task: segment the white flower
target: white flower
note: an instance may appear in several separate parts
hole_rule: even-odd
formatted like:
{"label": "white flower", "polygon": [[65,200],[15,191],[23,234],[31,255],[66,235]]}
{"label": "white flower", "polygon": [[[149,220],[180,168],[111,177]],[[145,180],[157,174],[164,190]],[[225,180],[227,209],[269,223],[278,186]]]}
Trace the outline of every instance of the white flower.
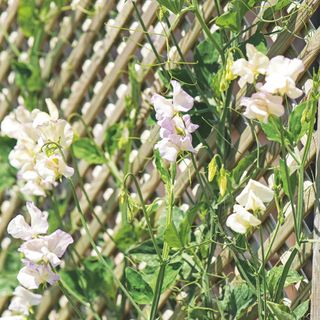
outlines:
{"label": "white flower", "polygon": [[261,221],[248,211],[240,205],[235,205],[234,208],[234,213],[227,217],[226,225],[234,231],[238,233],[245,234],[250,227],[255,227],[261,224]]}
{"label": "white flower", "polygon": [[68,178],[74,174],[74,169],[66,165],[61,155],[59,154],[54,154],[48,157],[42,154],[37,157],[35,168],[38,174],[43,180],[46,183],[54,185],[56,180],[60,179],[63,175]]}
{"label": "white flower", "polygon": [[9,234],[16,238],[24,240],[29,240],[36,236],[41,234],[45,234],[48,230],[48,213],[40,211],[32,202],[28,202],[26,206],[29,214],[31,218],[31,225],[27,224],[23,216],[21,215],[16,216],[9,224],[7,229]]}
{"label": "white flower", "polygon": [[55,182],[63,176],[68,177],[72,176],[74,172],[72,168],[67,166],[63,159],[61,152],[64,152],[71,145],[73,138],[73,132],[72,128],[68,122],[59,118],[59,114],[57,108],[50,99],[46,99],[46,103],[49,111],[49,113],[34,109],[31,113],[23,107],[19,107],[5,118],[1,125],[2,134],[17,139],[17,143],[13,150],[9,153],[9,160],[11,165],[18,169],[18,181],[24,183],[20,190],[27,195],[46,196],[46,190],[50,190],[58,184]]}
{"label": "white flower", "polygon": [[24,261],[25,265],[18,273],[17,278],[21,285],[30,290],[39,288],[39,284],[48,283],[52,285],[58,281],[60,277],[56,273],[52,271],[51,267],[47,264],[36,264],[28,261]]}
{"label": "white flower", "polygon": [[154,106],[156,113],[156,118],[159,122],[166,118],[171,118],[178,112],[186,112],[192,109],[194,103],[194,99],[182,89],[180,84],[176,81],[172,80],[171,83],[173,87],[173,99],[167,99],[158,94],[154,94],[152,98],[152,103]]}
{"label": "white flower", "polygon": [[304,71],[305,68],[303,62],[297,58],[293,59],[289,59],[282,56],[276,56],[270,60],[266,75],[266,82],[261,89],[268,92],[275,94],[286,95],[292,99],[295,99],[302,95],[302,90],[298,89],[295,83],[300,73]]}
{"label": "white flower", "polygon": [[282,96],[274,96],[269,93],[264,92],[260,91],[260,92],[255,93],[250,97],[243,97],[240,102],[240,105],[247,107],[243,115],[250,119],[256,119],[262,121],[266,123],[270,115],[274,115],[278,117],[282,116],[284,113],[284,108],[282,104]]}
{"label": "white flower", "polygon": [[38,126],[37,128],[39,131],[40,138],[38,144],[42,147],[45,143],[53,142],[59,145],[63,148],[67,148],[71,145],[73,138],[73,132],[72,128],[68,122],[64,120],[60,119],[55,121],[51,121]]}
{"label": "white flower", "polygon": [[255,79],[258,74],[265,74],[269,63],[269,58],[265,55],[259,51],[251,44],[246,44],[246,51],[248,60],[242,58],[234,62],[231,68],[232,73],[235,75],[240,76],[239,82],[239,86],[242,87],[247,83],[254,84]]}
{"label": "white flower", "polygon": [[67,233],[59,229],[49,235],[41,237],[35,239],[29,240],[21,245],[19,251],[23,253],[26,258],[32,262],[37,263],[42,262],[49,263],[54,267],[55,267],[61,264],[61,260],[58,258],[61,258],[65,252],[67,248],[73,241],[72,237]]}
{"label": "white flower", "polygon": [[254,212],[258,210],[264,211],[266,208],[264,204],[269,202],[273,199],[274,193],[270,188],[264,185],[257,181],[250,179],[247,185],[240,194],[236,197],[236,201],[247,210],[251,210]]}
{"label": "white flower", "polygon": [[42,296],[38,294],[35,294],[21,286],[19,286],[14,290],[13,295],[14,295],[8,308],[9,310],[17,312],[20,314],[27,315],[29,314],[29,310],[32,306],[39,305],[41,301]]}
{"label": "white flower", "polygon": [[21,106],[17,107],[14,111],[4,118],[1,124],[1,133],[15,139],[19,139],[24,132],[23,128],[24,128],[25,125],[32,124],[33,119],[31,114],[28,110]]}
{"label": "white flower", "polygon": [[0,316],[0,320],[27,320],[25,316],[19,315],[15,315],[11,312],[9,311],[5,311],[2,316],[1,318]]}

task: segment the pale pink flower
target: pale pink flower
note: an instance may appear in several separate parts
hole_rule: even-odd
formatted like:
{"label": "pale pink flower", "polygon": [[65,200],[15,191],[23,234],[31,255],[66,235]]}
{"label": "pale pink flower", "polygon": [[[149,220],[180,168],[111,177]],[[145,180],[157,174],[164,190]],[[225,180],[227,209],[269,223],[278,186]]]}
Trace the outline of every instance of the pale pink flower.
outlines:
{"label": "pale pink flower", "polygon": [[39,305],[41,301],[42,296],[38,294],[35,294],[21,286],[19,286],[14,290],[13,294],[13,297],[9,306],[8,309],[17,313],[25,315],[29,315],[29,310],[32,306]]}
{"label": "pale pink flower", "polygon": [[232,66],[231,70],[234,75],[240,76],[239,82],[239,86],[242,87],[247,83],[251,84],[254,83],[256,77],[260,74],[265,74],[269,63],[269,58],[265,55],[259,51],[251,44],[246,44],[246,52],[248,60],[242,58],[235,61]]}
{"label": "pale pink flower", "polygon": [[177,115],[172,118],[167,118],[162,121],[160,131],[160,137],[163,138],[167,138],[171,136],[172,135],[176,135],[184,137],[194,132],[198,129],[198,125],[192,123],[190,115],[184,115],[181,117]]}
{"label": "pale pink flower", "polygon": [[196,152],[192,145],[192,139],[190,134],[189,133],[186,137],[175,135],[171,135],[170,138],[164,138],[158,142],[155,146],[155,149],[158,149],[161,157],[171,162],[175,162],[179,153],[184,151],[188,151],[194,153]]}
{"label": "pale pink flower", "polygon": [[250,227],[255,227],[261,224],[261,221],[252,214],[246,210],[246,209],[239,205],[235,205],[234,208],[234,213],[233,213],[227,217],[226,225],[230,228],[235,232],[242,234],[245,234]]}
{"label": "pale pink flower", "polygon": [[29,240],[36,236],[41,234],[45,234],[48,230],[48,213],[40,211],[33,203],[27,202],[26,206],[29,214],[31,218],[31,225],[27,224],[23,216],[19,215],[12,219],[7,228],[9,234],[16,238],[24,240]]}
{"label": "pale pink flower", "polygon": [[29,240],[21,245],[19,251],[23,253],[26,258],[32,262],[37,263],[42,261],[50,264],[55,267],[61,264],[61,260],[58,258],[61,258],[65,252],[67,248],[73,241],[72,237],[67,233],[59,229],[49,235],[41,237],[35,239]]}
{"label": "pale pink flower", "polygon": [[305,69],[303,62],[299,58],[292,59],[286,58],[282,56],[276,56],[270,60],[266,75],[266,82],[261,89],[261,90],[269,92],[275,94],[286,95],[292,99],[295,99],[302,95],[303,91],[296,87],[296,81],[300,73],[304,71]]}
{"label": "pale pink flower", "polygon": [[172,118],[176,113],[181,112],[187,112],[192,108],[194,103],[194,99],[187,93],[183,90],[178,82],[173,80],[171,83],[173,87],[173,99],[167,99],[158,94],[154,94],[152,98],[152,103],[154,106],[156,113],[156,118],[159,122],[166,118]]}
{"label": "pale pink flower", "polygon": [[59,279],[59,275],[52,271],[51,267],[47,264],[36,264],[26,260],[24,262],[25,266],[18,272],[17,278],[21,285],[30,290],[39,288],[39,284],[48,283],[51,285],[55,284]]}
{"label": "pale pink flower", "polygon": [[283,100],[281,96],[274,96],[266,92],[262,91],[255,93],[250,97],[243,97],[240,102],[240,105],[247,107],[243,115],[250,119],[256,119],[263,122],[268,122],[269,115],[274,115],[278,117],[282,116],[285,110],[282,104]]}

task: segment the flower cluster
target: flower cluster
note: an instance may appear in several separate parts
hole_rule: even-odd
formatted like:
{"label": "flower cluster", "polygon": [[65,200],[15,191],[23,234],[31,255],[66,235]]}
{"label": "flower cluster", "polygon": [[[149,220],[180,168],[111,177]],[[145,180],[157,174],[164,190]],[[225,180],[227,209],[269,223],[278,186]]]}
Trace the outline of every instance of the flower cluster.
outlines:
{"label": "flower cluster", "polygon": [[47,190],[51,190],[57,184],[57,180],[63,176],[68,177],[73,176],[74,170],[65,163],[62,152],[71,145],[73,138],[73,132],[69,123],[63,119],[59,119],[58,110],[51,100],[47,99],[46,101],[49,113],[35,109],[31,112],[24,107],[20,106],[5,118],[1,124],[1,133],[17,140],[17,144],[11,152],[9,156],[10,165],[18,169],[18,179],[24,183],[21,189],[22,192],[28,195],[45,196]]}
{"label": "flower cluster", "polygon": [[175,162],[180,152],[187,151],[194,153],[196,152],[192,145],[192,134],[198,127],[198,125],[192,123],[191,120],[190,115],[186,114],[182,115],[192,109],[195,100],[183,90],[177,81],[171,81],[173,89],[172,99],[167,99],[158,94],[153,95],[152,100],[156,113],[156,118],[160,128],[160,137],[163,139],[156,144],[155,148],[159,150],[161,157],[171,162]]}
{"label": "flower cluster", "polygon": [[33,203],[28,202],[26,206],[30,217],[30,226],[22,215],[18,215],[8,224],[8,232],[13,238],[25,240],[18,250],[23,254],[23,266],[16,277],[21,285],[15,290],[13,299],[8,309],[18,315],[28,315],[30,307],[39,303],[42,297],[27,290],[38,289],[41,284],[48,283],[52,285],[59,280],[59,275],[53,270],[63,262],[60,258],[64,255],[67,248],[73,241],[72,237],[67,233],[59,229],[47,236],[48,226],[48,213],[40,211]]}
{"label": "flower cluster", "polygon": [[250,179],[247,185],[243,190],[236,198],[237,204],[234,206],[233,213],[227,218],[226,225],[234,231],[238,233],[245,234],[250,227],[255,227],[261,224],[261,221],[253,213],[261,212],[265,211],[266,208],[264,203],[268,203],[273,199],[274,193],[270,188],[254,180]]}
{"label": "flower cluster", "polygon": [[234,62],[231,69],[233,74],[240,77],[238,86],[243,87],[246,83],[254,84],[258,75],[265,75],[265,83],[256,83],[257,92],[250,97],[241,98],[240,105],[247,107],[243,115],[250,119],[255,119],[267,123],[270,115],[274,115],[279,117],[284,114],[283,97],[285,95],[292,99],[296,99],[302,95],[302,91],[296,87],[296,81],[300,73],[304,71],[304,66],[302,61],[298,58],[290,59],[283,56],[276,56],[270,60],[267,56],[260,52],[251,44],[246,45],[247,60],[242,58]]}

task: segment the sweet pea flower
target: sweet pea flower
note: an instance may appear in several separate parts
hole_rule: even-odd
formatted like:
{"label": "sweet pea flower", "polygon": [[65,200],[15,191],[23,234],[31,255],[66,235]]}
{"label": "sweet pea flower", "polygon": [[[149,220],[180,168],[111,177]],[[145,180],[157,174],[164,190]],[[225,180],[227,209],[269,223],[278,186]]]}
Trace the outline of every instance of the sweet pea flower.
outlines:
{"label": "sweet pea flower", "polygon": [[9,224],[7,229],[9,234],[15,238],[25,240],[29,240],[36,236],[41,234],[45,234],[48,230],[48,213],[40,211],[33,203],[27,202],[26,206],[29,214],[31,218],[31,225],[27,224],[23,216],[21,215],[16,216]]}
{"label": "sweet pea flower", "polygon": [[261,221],[248,211],[240,205],[235,205],[234,208],[234,213],[233,213],[227,218],[226,225],[234,231],[241,234],[245,234],[250,227],[255,227],[261,224]]}
{"label": "sweet pea flower", "polygon": [[162,157],[170,162],[175,162],[180,152],[188,151],[195,153],[195,150],[192,145],[192,134],[198,127],[198,125],[192,123],[190,115],[186,114],[183,115],[180,113],[189,111],[193,107],[194,101],[192,97],[185,92],[177,81],[172,81],[171,83],[173,87],[173,99],[167,99],[157,94],[154,95],[152,99],[156,113],[156,118],[160,128],[160,137],[163,139],[155,145],[155,149],[158,149],[161,157]]}
{"label": "sweet pea flower", "polygon": [[14,315],[13,312],[9,311],[6,311],[4,312],[2,317],[0,317],[0,320],[27,320],[25,316],[21,315]]}
{"label": "sweet pea flower", "polygon": [[8,308],[11,311],[17,312],[17,313],[25,315],[29,315],[29,311],[32,306],[39,305],[41,301],[42,296],[38,294],[35,294],[21,286],[19,286],[14,290],[13,295],[14,296]]}
{"label": "sweet pea flower", "polygon": [[176,113],[181,112],[187,112],[192,109],[194,103],[194,99],[187,93],[183,90],[181,86],[176,80],[171,81],[173,89],[173,99],[167,99],[158,94],[154,94],[152,98],[152,103],[154,106],[156,113],[156,118],[159,122],[166,118],[172,118]]}
{"label": "sweet pea flower", "polygon": [[161,140],[155,145],[155,149],[158,149],[161,157],[169,161],[170,162],[175,162],[179,153],[179,152],[188,151],[194,153],[196,152],[192,145],[191,135],[188,135],[184,137],[180,137],[176,135],[173,135],[169,137],[171,138],[165,138]]}
{"label": "sweet pea flower", "polygon": [[241,193],[236,197],[236,201],[247,210],[252,210],[253,212],[260,211],[264,211],[266,208],[264,204],[270,202],[273,198],[274,194],[273,190],[257,181],[250,179],[248,183]]}
{"label": "sweet pea flower", "polygon": [[37,263],[41,262],[50,263],[54,267],[55,267],[61,264],[61,260],[58,258],[61,258],[65,252],[67,248],[73,241],[72,237],[67,233],[59,229],[47,236],[43,236],[38,238],[29,240],[22,244],[18,250],[24,254],[25,258],[32,262]]}
{"label": "sweet pea flower", "polygon": [[277,56],[271,59],[266,73],[266,82],[261,89],[268,92],[275,94],[286,95],[291,99],[295,99],[301,96],[303,92],[297,88],[295,83],[300,73],[304,71],[305,68],[303,63],[299,58],[292,59],[286,58],[283,56]]}
{"label": "sweet pea flower", "polygon": [[160,137],[163,138],[167,138],[173,135],[181,136],[185,137],[190,134],[194,132],[198,129],[198,125],[192,123],[190,115],[183,115],[182,117],[178,116],[174,116],[173,118],[167,118],[163,120],[161,125],[160,132]]}
{"label": "sweet pea flower", "polygon": [[[64,120],[60,119],[58,120],[43,124],[38,126],[39,133],[40,137],[38,143],[41,147],[47,143],[53,142],[59,145],[63,148],[67,148],[71,145],[73,138],[73,132],[72,128],[68,122]],[[54,148],[54,145],[48,147]]]}
{"label": "sweet pea flower", "polygon": [[56,186],[57,182],[62,176],[69,177],[73,175],[74,170],[66,164],[62,156],[62,152],[69,148],[73,139],[73,132],[72,128],[68,122],[59,118],[59,113],[57,108],[50,99],[46,99],[48,113],[35,109],[31,112],[21,106],[4,118],[1,124],[1,133],[17,140],[17,144],[9,155],[9,160],[11,165],[19,170],[17,176],[22,192],[28,195],[45,196],[47,191]]}
{"label": "sweet pea flower", "polygon": [[278,117],[282,116],[285,110],[282,104],[283,100],[281,96],[275,96],[270,94],[266,92],[262,91],[255,93],[250,97],[243,97],[240,102],[240,105],[246,107],[244,114],[247,118],[252,119],[256,119],[265,123],[267,123],[270,115],[274,115]]}
{"label": "sweet pea flower", "polygon": [[59,275],[52,271],[51,267],[47,264],[36,264],[26,260],[24,262],[25,266],[18,272],[17,278],[20,284],[26,288],[31,290],[39,288],[40,284],[48,283],[53,286],[59,279]]}
{"label": "sweet pea flower", "polygon": [[54,185],[58,179],[59,179],[63,176],[67,178],[71,177],[74,173],[74,168],[67,166],[65,162],[60,154],[54,154],[49,157],[41,154],[37,157],[37,163],[36,161],[35,169],[44,182],[50,184]]}
{"label": "sweet pea flower", "polygon": [[240,76],[239,85],[241,88],[247,83],[251,84],[254,83],[255,79],[258,74],[265,74],[267,70],[269,62],[269,58],[265,55],[259,51],[251,44],[246,44],[246,52],[248,60],[242,58],[234,62],[231,68],[232,73],[235,75]]}

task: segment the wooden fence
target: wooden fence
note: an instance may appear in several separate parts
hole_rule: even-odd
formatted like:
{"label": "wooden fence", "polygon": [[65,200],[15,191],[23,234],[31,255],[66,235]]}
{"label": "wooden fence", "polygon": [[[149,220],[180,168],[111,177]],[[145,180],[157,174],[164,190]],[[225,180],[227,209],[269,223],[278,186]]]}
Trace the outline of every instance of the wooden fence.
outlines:
{"label": "wooden fence", "polygon": [[[43,40],[41,65],[42,77],[49,80],[47,93],[60,108],[65,119],[75,113],[81,114],[85,123],[91,127],[96,143],[102,146],[105,131],[126,116],[125,97],[130,94],[130,84],[128,80],[128,65],[134,56],[137,61],[138,76],[142,83],[142,104],[135,131],[141,142],[133,142],[136,152],[132,153],[131,171],[140,179],[144,199],[148,201],[163,195],[163,185],[152,161],[153,148],[159,137],[158,127],[149,127],[146,121],[151,111],[150,98],[152,93],[161,91],[162,85],[154,71],[157,59],[148,42],[131,1],[114,0],[96,1],[82,0],[75,10],[66,11],[48,21],[46,28],[48,36]],[[106,233],[107,228],[114,237],[120,229],[119,196],[121,192],[117,187],[108,167],[104,165],[93,166],[81,161],[79,165],[79,170],[89,197],[102,224],[92,214],[92,208],[79,187],[78,192],[82,209],[86,215],[90,230],[95,239],[104,238],[102,252],[112,257],[117,265],[115,271],[119,279],[123,271],[123,257]],[[170,15],[171,30],[158,19],[159,7],[155,0],[137,0],[136,4],[155,47],[165,62],[168,57],[172,64],[178,64],[183,57],[188,61],[192,59],[194,46],[204,37],[201,27],[191,13],[178,17]],[[269,37],[269,56],[282,55],[301,58],[308,69],[299,80],[299,87],[311,76],[308,70],[319,65],[320,40],[319,17],[319,0],[305,0],[296,16],[292,17],[287,26],[282,32]],[[19,88],[15,85],[12,61],[15,55],[13,48],[26,53],[32,44],[24,36],[17,23],[18,0],[0,1],[0,80],[2,89],[0,95],[0,120],[19,104]],[[241,117],[235,116],[232,135],[234,151],[228,162],[231,169],[256,146],[257,142],[251,128],[247,127]],[[46,292],[36,314],[36,319],[47,319],[57,313],[56,319],[73,319],[73,310],[62,296],[58,288],[53,287]],[[179,165],[174,195],[179,206],[189,202],[189,196],[195,200],[199,197],[198,183],[192,163],[183,162]],[[306,279],[292,292],[288,292],[295,305],[310,295],[312,268],[312,244],[306,243],[303,251],[295,259],[293,266]],[[288,210],[286,220],[276,238],[270,257],[269,266],[283,263],[295,242],[292,213]],[[6,238],[6,226],[19,211],[24,202],[15,187],[1,195],[0,239]],[[216,274],[234,272],[233,256],[227,249],[219,248],[212,268]],[[306,195],[306,209],[303,227],[306,234],[312,237],[315,193],[311,185],[306,183],[309,191]],[[270,203],[263,217],[264,248],[270,241],[276,218],[275,203]],[[271,143],[266,141],[258,128],[254,128],[261,145],[267,144],[266,163],[271,164],[279,161],[279,150]],[[76,242],[75,247],[80,256],[91,255],[90,243],[80,230],[75,233]],[[317,139],[314,135],[306,169],[311,182],[314,171]],[[209,0],[203,3],[204,18],[209,22],[216,14],[215,1]],[[200,150],[196,158],[198,169],[201,173],[211,159],[207,150]],[[74,224],[78,224],[79,216],[74,202],[70,200],[68,210]],[[170,307],[168,300],[171,292],[167,291],[161,296],[160,305],[162,312]],[[182,58],[172,43],[168,53],[168,41],[169,33],[174,35],[182,51]],[[211,150],[215,150],[216,134],[213,130],[205,140]],[[80,136],[86,135],[86,130],[81,122],[75,121],[72,126]],[[96,301],[97,309],[103,314],[106,306],[102,298]],[[0,313],[7,307],[8,297],[0,297]],[[121,154],[115,153],[114,160],[121,171]],[[175,319],[184,318],[179,306],[175,311]],[[256,234],[251,234],[252,244],[255,248],[258,242]],[[259,177],[268,181],[268,172],[260,171]],[[244,94],[241,90],[235,96],[236,102]],[[95,14],[88,15],[82,8],[88,8]],[[248,14],[247,23],[251,23],[255,18]],[[266,30],[271,31],[276,25],[266,25]],[[305,142],[302,138],[300,152],[303,152]],[[133,193],[135,188],[129,184]],[[8,45],[8,38],[13,45]]]}

